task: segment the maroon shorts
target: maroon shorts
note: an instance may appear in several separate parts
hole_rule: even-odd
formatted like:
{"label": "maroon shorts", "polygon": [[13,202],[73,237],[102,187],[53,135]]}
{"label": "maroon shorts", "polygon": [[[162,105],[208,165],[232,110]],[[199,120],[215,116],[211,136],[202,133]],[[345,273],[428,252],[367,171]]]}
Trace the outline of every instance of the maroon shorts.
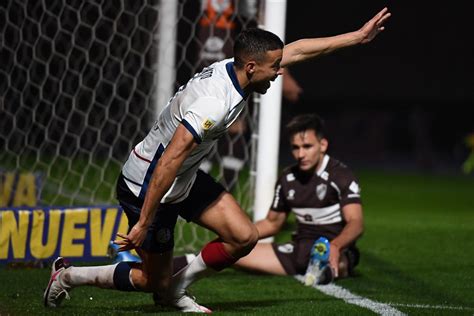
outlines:
{"label": "maroon shorts", "polygon": [[[272,243],[272,246],[279,261],[288,275],[305,274],[309,261],[311,249],[315,239],[303,239],[297,241],[280,244]],[[360,255],[359,251],[355,245],[353,245],[345,249],[344,248],[342,255],[347,256],[349,274],[352,274],[355,267],[358,264]]]}

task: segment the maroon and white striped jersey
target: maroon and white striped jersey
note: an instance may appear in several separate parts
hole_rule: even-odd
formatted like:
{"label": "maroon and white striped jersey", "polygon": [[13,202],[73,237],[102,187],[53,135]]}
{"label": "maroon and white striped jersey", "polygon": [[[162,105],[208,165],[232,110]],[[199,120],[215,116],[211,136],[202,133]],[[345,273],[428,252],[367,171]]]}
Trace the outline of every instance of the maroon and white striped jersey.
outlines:
{"label": "maroon and white striped jersey", "polygon": [[338,235],[343,228],[345,224],[342,214],[342,207],[347,204],[354,203],[361,204],[360,189],[358,181],[348,167],[339,161],[325,154],[321,167],[315,173],[310,174],[300,171],[297,165],[285,169],[277,182],[275,189],[275,193],[271,209],[280,212],[293,212],[296,217],[298,225],[296,238],[315,238],[321,236],[326,236],[331,239]]}

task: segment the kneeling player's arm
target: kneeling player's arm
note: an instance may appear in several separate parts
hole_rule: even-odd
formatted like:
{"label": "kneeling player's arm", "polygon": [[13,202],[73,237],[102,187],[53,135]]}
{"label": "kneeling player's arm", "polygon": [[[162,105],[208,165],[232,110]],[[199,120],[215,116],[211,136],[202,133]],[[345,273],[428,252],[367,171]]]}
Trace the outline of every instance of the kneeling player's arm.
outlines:
{"label": "kneeling player's arm", "polygon": [[266,218],[257,222],[256,225],[259,235],[260,239],[272,236],[279,232],[281,228],[285,222],[287,217],[287,213],[283,212],[278,212],[270,209],[268,213]]}
{"label": "kneeling player's arm", "polygon": [[340,249],[344,248],[355,241],[363,232],[364,226],[363,222],[363,218],[362,205],[358,203],[351,203],[343,206],[342,211],[346,224],[344,228],[338,236],[331,241],[331,245],[334,245]]}

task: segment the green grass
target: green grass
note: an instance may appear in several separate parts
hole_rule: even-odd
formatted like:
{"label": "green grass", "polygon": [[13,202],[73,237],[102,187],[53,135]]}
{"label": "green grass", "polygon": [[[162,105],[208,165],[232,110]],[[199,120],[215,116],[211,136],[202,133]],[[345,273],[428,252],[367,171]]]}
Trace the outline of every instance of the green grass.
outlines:
{"label": "green grass", "polygon": [[[347,287],[365,296],[376,300],[398,302],[408,304],[418,304],[464,306],[474,307],[474,178],[466,177],[401,174],[381,174],[367,173],[363,180],[366,189],[364,193],[366,224],[366,234],[359,244],[364,252],[359,272],[364,276],[364,283],[348,283]],[[392,290],[380,292],[381,286],[386,286]]]}
{"label": "green grass", "polygon": [[[420,305],[460,307],[464,309],[443,309],[396,306],[398,310],[409,315],[474,315],[474,179],[469,176],[438,176],[422,174],[358,171],[362,184],[365,218],[365,233],[359,243],[361,258],[356,277],[336,282],[353,293],[379,302],[406,305]],[[292,278],[249,274],[227,269],[219,274],[194,284],[191,290],[201,303],[224,315],[316,315],[374,315],[371,311],[325,295],[315,289],[304,287]],[[63,314],[83,315],[100,314],[116,315],[135,314],[172,314],[171,310],[153,307],[150,295],[139,293],[123,293],[86,287],[76,289],[71,293],[72,299],[56,310],[45,310],[42,306],[42,293],[48,279],[49,269],[12,269],[0,268],[0,315]],[[295,226],[293,221],[286,226],[287,230],[277,240],[289,240],[289,231]]]}

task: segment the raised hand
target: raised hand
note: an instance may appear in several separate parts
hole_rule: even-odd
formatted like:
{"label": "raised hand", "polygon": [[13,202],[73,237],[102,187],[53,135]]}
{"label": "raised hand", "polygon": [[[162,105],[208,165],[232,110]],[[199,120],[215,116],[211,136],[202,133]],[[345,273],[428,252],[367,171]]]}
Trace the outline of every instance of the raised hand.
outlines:
{"label": "raised hand", "polygon": [[370,20],[366,23],[364,25],[359,31],[363,34],[363,38],[361,42],[363,44],[367,43],[371,41],[381,32],[385,29],[384,24],[391,15],[390,11],[389,13],[387,8],[385,7]]}

